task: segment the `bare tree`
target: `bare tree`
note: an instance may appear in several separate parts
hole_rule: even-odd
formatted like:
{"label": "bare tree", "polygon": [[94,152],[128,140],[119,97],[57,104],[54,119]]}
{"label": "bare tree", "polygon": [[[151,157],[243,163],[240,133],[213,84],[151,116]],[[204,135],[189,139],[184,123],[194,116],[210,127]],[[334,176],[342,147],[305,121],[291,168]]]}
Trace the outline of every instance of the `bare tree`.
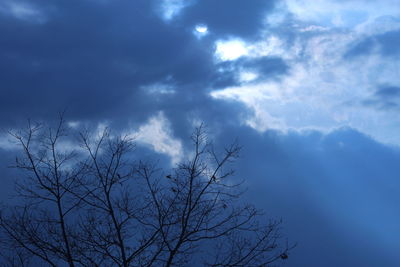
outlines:
{"label": "bare tree", "polygon": [[242,182],[236,182],[231,167],[240,153],[240,147],[235,143],[218,153],[209,141],[204,126],[197,127],[192,136],[193,150],[190,157],[168,172],[159,169],[155,164],[142,162],[135,163],[131,156],[135,146],[133,140],[127,136],[113,136],[107,128],[96,136],[88,130],[77,134],[79,148],[73,149],[64,142],[69,139],[62,115],[56,129],[29,123],[27,130],[11,133],[23,150],[22,156],[17,158],[15,167],[26,171],[27,175],[22,181],[17,182],[17,191],[21,203],[3,211],[0,216],[1,244],[9,250],[3,254],[4,261],[8,260],[10,266],[23,266],[30,260],[53,266],[183,266],[187,265],[218,266],[268,266],[272,263],[287,258],[290,248],[280,235],[280,221],[267,220],[263,214],[252,205],[242,203]]}
{"label": "bare tree", "polygon": [[0,223],[6,237],[10,241],[11,249],[24,250],[33,256],[52,266],[57,266],[58,260],[63,260],[70,266],[74,266],[74,253],[76,246],[71,238],[73,228],[69,218],[71,213],[79,204],[79,200],[70,197],[68,193],[76,186],[76,181],[82,169],[78,165],[71,166],[71,162],[75,159],[76,153],[59,150],[60,140],[65,134],[64,121],[62,117],[55,129],[48,128],[44,134],[42,125],[38,124],[33,125],[29,122],[26,130],[10,133],[17,141],[22,149],[23,157],[17,157],[14,167],[27,172],[28,177],[22,181],[17,181],[17,192],[23,200],[21,204],[16,206],[6,214],[2,213],[0,219]]}

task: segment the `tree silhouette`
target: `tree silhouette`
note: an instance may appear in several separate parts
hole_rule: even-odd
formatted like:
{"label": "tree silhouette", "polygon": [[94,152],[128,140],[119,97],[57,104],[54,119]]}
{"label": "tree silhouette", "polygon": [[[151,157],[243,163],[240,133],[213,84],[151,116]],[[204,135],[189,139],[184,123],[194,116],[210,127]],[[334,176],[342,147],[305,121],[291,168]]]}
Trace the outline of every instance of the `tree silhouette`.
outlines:
{"label": "tree silhouette", "polygon": [[79,141],[74,143],[62,116],[55,128],[29,123],[27,129],[10,133],[20,145],[22,152],[16,159],[15,168],[25,171],[25,175],[16,182],[18,201],[14,206],[3,209],[0,216],[2,258],[5,266],[28,266],[32,264],[56,266],[167,266],[265,266],[287,258],[290,247],[284,242],[280,233],[280,221],[266,219],[264,215],[252,205],[242,203],[242,184],[232,177],[234,173],[231,167],[240,153],[240,147],[235,143],[220,152],[215,150],[202,125],[196,128],[191,138],[193,149],[190,156],[168,172],[162,170],[155,164],[147,162],[135,162],[132,157],[135,146],[130,136],[114,136],[108,128],[97,134],[86,130],[75,135]]}

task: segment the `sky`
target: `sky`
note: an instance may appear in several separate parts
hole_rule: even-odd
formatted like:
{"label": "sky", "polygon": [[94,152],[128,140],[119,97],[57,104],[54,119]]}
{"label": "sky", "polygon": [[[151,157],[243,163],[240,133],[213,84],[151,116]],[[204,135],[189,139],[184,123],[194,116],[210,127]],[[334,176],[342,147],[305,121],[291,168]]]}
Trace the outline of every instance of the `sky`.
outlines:
{"label": "sky", "polygon": [[183,160],[188,152],[188,137],[198,122],[204,122],[216,144],[224,145],[236,139],[243,145],[242,155],[236,167],[238,176],[246,179],[248,193],[245,198],[263,208],[271,217],[283,218],[285,235],[299,245],[290,254],[286,266],[333,266],[396,267],[400,261],[400,193],[400,120],[400,6],[396,0],[196,0],[40,0],[1,0],[0,5],[0,125],[1,199],[6,200],[12,189],[12,181],[17,174],[7,167],[19,150],[4,131],[21,127],[27,118],[51,122],[57,119],[57,113],[65,109],[68,127],[75,130],[85,124],[98,129],[109,126],[116,132],[134,135],[143,157],[158,158],[165,167],[171,167]]}

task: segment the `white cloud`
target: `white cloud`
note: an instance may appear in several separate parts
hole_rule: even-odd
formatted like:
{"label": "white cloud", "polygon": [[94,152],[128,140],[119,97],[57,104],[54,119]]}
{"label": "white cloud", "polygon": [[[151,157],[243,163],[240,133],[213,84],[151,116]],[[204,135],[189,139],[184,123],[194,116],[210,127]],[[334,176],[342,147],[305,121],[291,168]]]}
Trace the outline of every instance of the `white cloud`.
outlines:
{"label": "white cloud", "polygon": [[[290,67],[289,73],[280,80],[268,80],[250,84],[244,83],[240,86],[212,91],[211,96],[217,99],[232,99],[246,104],[253,112],[253,116],[244,119],[244,123],[259,131],[264,131],[270,128],[285,130],[294,129],[314,128],[327,130],[343,126],[351,126],[383,142],[400,144],[400,124],[398,124],[396,110],[378,111],[374,108],[363,106],[362,101],[370,97],[381,84],[400,85],[400,62],[395,59],[384,58],[377,53],[373,53],[349,60],[344,59],[344,55],[352,44],[376,32],[371,30],[384,23],[387,29],[400,29],[396,20],[378,18],[372,22],[343,31],[332,28],[309,24],[302,22],[303,27],[292,28],[297,31],[297,37],[292,44],[283,43],[278,36],[267,36],[259,42],[251,45],[245,44],[247,57],[253,57],[277,55],[286,60]],[[308,31],[313,31],[313,36],[306,35]]]}
{"label": "white cloud", "polygon": [[398,16],[400,13],[400,6],[397,0],[383,0],[379,1],[367,0],[349,0],[345,1],[329,0],[315,0],[311,1],[303,0],[286,0],[285,3],[290,13],[294,14],[296,18],[302,21],[315,22],[323,26],[346,27],[351,28],[363,23],[374,21],[377,18],[384,15]]}
{"label": "white cloud", "polygon": [[285,55],[284,43],[283,42],[280,38],[274,35],[268,35],[267,37],[262,39],[261,41],[248,45],[249,55],[249,56],[254,58],[266,56],[281,56]]}
{"label": "white cloud", "polygon": [[400,29],[400,13],[397,17],[393,16],[386,16],[384,15],[377,18],[374,21],[365,23],[358,25],[354,29],[356,33],[360,34],[369,35],[378,34],[382,34],[386,32],[393,31]]}
{"label": "white cloud", "polygon": [[161,111],[158,114],[150,118],[148,122],[140,127],[133,135],[138,143],[140,143],[151,146],[154,151],[168,155],[171,159],[172,163],[175,164],[179,162],[182,158],[183,154],[183,148],[181,142],[173,137],[172,131],[168,120]]}

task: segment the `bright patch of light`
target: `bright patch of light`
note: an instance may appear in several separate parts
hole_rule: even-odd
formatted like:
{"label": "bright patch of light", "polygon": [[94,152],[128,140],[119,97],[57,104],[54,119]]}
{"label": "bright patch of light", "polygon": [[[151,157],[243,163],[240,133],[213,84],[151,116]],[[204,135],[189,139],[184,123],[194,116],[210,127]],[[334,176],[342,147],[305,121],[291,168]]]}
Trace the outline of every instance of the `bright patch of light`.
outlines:
{"label": "bright patch of light", "polygon": [[230,61],[235,60],[243,56],[249,55],[248,54],[248,49],[246,46],[245,42],[239,39],[232,39],[234,40],[222,41],[217,41],[216,44],[216,49],[215,54],[218,59],[222,61]]}
{"label": "bright patch of light", "polygon": [[203,24],[199,24],[194,27],[193,33],[196,37],[200,39],[208,34],[208,29],[207,25]]}
{"label": "bright patch of light", "polygon": [[239,81],[244,82],[249,82],[254,80],[258,78],[258,74],[253,72],[247,71],[241,71],[239,75]]}
{"label": "bright patch of light", "polygon": [[241,57],[245,56],[249,58],[257,58],[271,56],[278,56],[283,58],[287,58],[287,52],[285,47],[285,43],[277,36],[273,35],[269,35],[259,41],[251,43],[247,43],[242,40],[237,38],[228,40],[220,40],[216,42],[216,47],[215,54],[216,58],[220,61],[230,61],[235,60]]}
{"label": "bright patch of light", "polygon": [[202,33],[206,33],[208,30],[207,26],[203,24],[199,24],[201,25],[197,25],[195,28],[197,32]]}

